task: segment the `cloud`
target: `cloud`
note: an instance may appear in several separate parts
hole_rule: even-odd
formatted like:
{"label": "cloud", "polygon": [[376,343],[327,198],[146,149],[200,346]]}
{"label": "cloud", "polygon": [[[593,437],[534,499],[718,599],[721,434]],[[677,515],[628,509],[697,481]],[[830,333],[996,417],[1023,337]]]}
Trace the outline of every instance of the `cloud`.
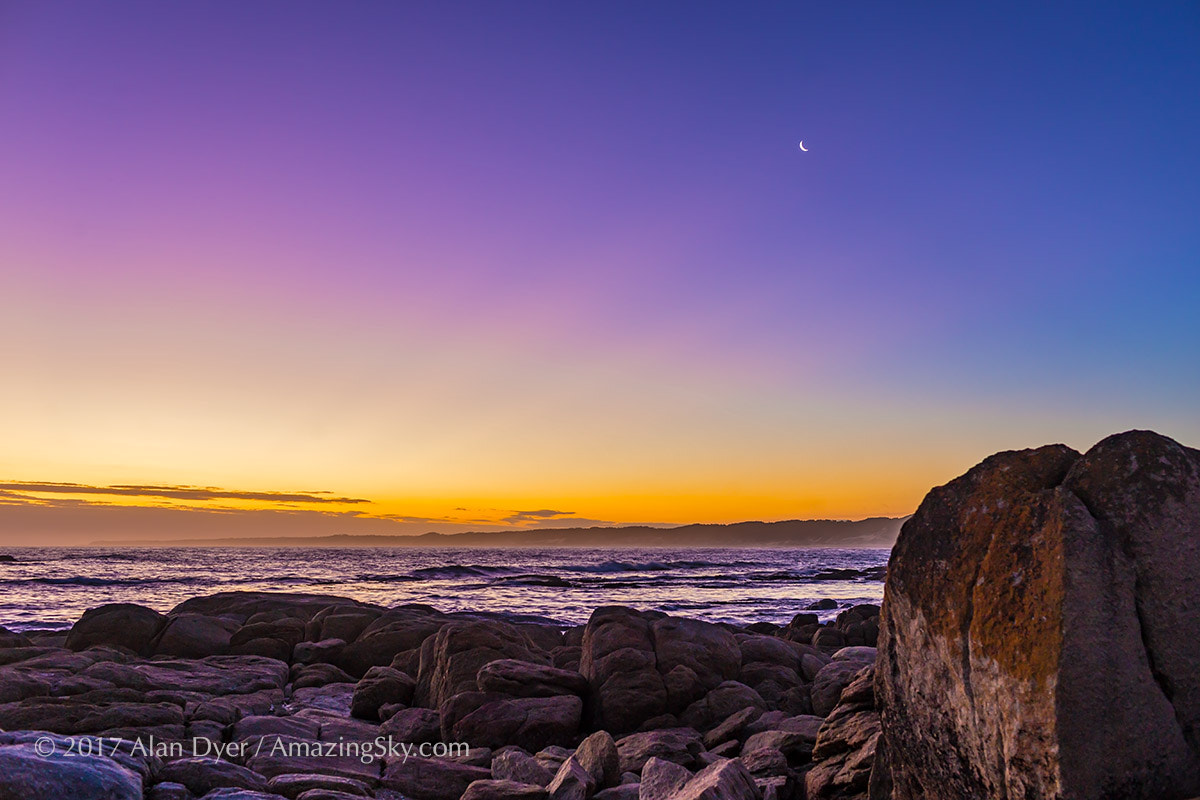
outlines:
{"label": "cloud", "polygon": [[538,510],[517,510],[500,520],[511,525],[524,525],[535,523],[534,527],[559,527],[564,526],[607,525],[614,524],[608,521],[583,518],[578,516],[572,511],[562,511],[550,509],[540,509]]}
{"label": "cloud", "polygon": [[0,496],[13,497],[22,497],[30,493],[110,496],[156,498],[191,501],[236,500],[278,503],[331,504],[366,504],[372,501],[359,498],[340,497],[325,491],[299,492],[257,492],[235,491],[212,487],[179,486],[175,485],[121,485],[101,486],[72,483],[46,482],[10,482],[0,484]]}

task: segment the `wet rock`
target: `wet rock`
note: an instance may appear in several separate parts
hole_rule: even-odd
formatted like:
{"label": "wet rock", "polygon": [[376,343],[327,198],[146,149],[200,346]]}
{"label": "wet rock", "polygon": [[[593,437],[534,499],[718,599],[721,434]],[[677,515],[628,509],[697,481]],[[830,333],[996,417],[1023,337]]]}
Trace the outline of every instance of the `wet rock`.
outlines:
{"label": "wet rock", "polygon": [[509,694],[515,697],[546,697],[562,695],[584,695],[588,688],[587,679],[577,672],[559,669],[547,665],[510,659],[503,659],[485,663],[479,670],[476,677],[477,688],[481,691]]}
{"label": "wet rock", "polygon": [[641,772],[641,779],[638,795],[639,800],[668,800],[693,777],[691,771],[677,763],[656,757],[651,757],[645,764]]}
{"label": "wet rock", "polygon": [[262,791],[228,787],[215,789],[203,796],[202,800],[288,800],[282,796],[274,793]]}
{"label": "wet rock", "polygon": [[67,636],[66,645],[69,649],[77,651],[98,645],[123,647],[144,656],[150,654],[152,641],[166,623],[166,617],[158,612],[136,604],[119,603],[104,605],[87,610],[72,627]]}
{"label": "wet rock", "polygon": [[831,610],[835,609],[839,606],[835,600],[828,598],[824,598],[811,603],[805,607],[807,610],[816,611]]}

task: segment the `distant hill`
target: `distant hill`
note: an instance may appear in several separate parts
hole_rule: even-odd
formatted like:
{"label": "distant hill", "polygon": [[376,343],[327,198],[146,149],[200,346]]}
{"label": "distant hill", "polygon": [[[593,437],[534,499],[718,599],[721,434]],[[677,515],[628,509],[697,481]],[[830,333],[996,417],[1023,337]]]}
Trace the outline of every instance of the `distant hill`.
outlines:
{"label": "distant hill", "polygon": [[[421,535],[338,535],[307,537],[277,537],[180,540],[160,543],[165,546],[320,547],[637,547],[868,547],[890,548],[894,543],[900,527],[907,518],[876,517],[857,521],[835,520],[794,520],[771,522],[752,521],[727,524],[692,524],[674,527],[629,526],[621,527],[543,528],[494,532],[428,533]],[[149,546],[147,541],[121,541],[96,544]]]}

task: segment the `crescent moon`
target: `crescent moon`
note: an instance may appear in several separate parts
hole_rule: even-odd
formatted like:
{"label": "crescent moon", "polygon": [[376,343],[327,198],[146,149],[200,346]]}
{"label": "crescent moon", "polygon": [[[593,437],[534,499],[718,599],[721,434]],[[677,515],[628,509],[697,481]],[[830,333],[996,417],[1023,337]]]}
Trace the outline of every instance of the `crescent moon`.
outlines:
{"label": "crescent moon", "polygon": [[804,152],[808,152],[808,149],[804,147],[803,141],[800,141],[799,145],[799,149]]}

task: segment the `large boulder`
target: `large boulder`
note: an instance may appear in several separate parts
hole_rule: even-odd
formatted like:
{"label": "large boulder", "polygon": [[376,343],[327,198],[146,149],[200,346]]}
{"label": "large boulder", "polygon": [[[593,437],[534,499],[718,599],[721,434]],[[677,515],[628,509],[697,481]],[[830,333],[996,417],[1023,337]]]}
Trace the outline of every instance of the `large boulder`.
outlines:
{"label": "large boulder", "polygon": [[443,626],[421,645],[420,665],[415,696],[417,705],[436,707],[454,695],[478,689],[477,676],[483,666],[496,660],[511,659],[549,665],[549,656],[537,648],[514,626],[502,621],[477,621],[455,622]]}
{"label": "large boulder", "polygon": [[584,631],[579,671],[589,680],[593,697],[591,724],[595,727],[619,733],[635,730],[648,720],[685,707],[709,691],[737,676],[741,663],[741,652],[734,636],[722,627],[710,623],[640,613],[624,606],[599,607],[592,615]]}
{"label": "large boulder", "polygon": [[[390,666],[397,654],[415,649],[447,623],[447,617],[425,606],[413,605],[394,608],[372,620],[353,641],[340,650],[334,662],[352,675],[360,678],[371,666]],[[323,637],[349,635],[357,625],[359,617],[345,625],[334,625],[332,616],[320,628]]]}
{"label": "large boulder", "polygon": [[268,615],[276,619],[288,616],[306,620],[312,618],[317,612],[331,606],[365,607],[361,602],[339,596],[300,593],[232,591],[188,599],[171,610],[170,615],[191,614],[222,617],[236,620],[240,626],[253,618]]}
{"label": "large boulder", "polygon": [[158,612],[137,604],[119,603],[104,605],[87,610],[72,627],[66,639],[66,647],[78,651],[97,645],[125,647],[141,655],[149,655],[152,641],[166,623],[166,617]]}
{"label": "large boulder", "polygon": [[220,618],[191,613],[186,613],[170,617],[152,644],[154,655],[173,656],[188,658],[202,658],[226,653],[229,649],[232,636],[239,626],[236,622]]}
{"label": "large boulder", "polygon": [[901,532],[888,566],[875,679],[883,725],[882,751],[898,798],[1026,797],[1055,798],[1180,798],[1200,794],[1200,641],[1193,633],[1200,628],[1200,453],[1154,433],[1135,431],[1107,438],[1082,456],[1062,445],[993,455],[958,479],[931,491]]}
{"label": "large boulder", "polygon": [[573,740],[579,730],[582,712],[582,700],[576,696],[517,698],[481,692],[466,692],[455,696],[441,705],[442,734],[445,741],[467,742],[475,747],[499,748],[511,744],[530,751],[539,750],[549,745],[564,745]]}

